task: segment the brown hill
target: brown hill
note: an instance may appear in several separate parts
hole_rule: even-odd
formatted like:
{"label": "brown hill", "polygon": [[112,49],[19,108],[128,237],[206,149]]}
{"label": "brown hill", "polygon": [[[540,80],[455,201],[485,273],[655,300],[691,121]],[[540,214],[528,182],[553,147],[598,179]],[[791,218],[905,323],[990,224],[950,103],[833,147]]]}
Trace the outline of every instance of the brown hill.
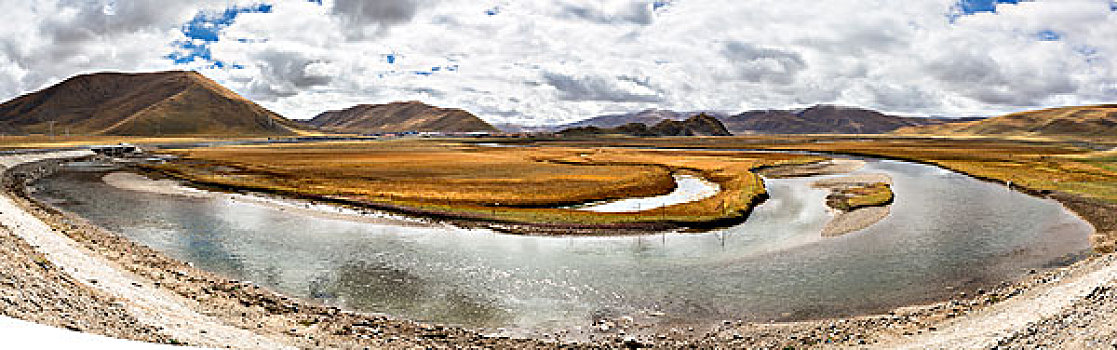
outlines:
{"label": "brown hill", "polygon": [[297,133],[297,124],[242,97],[196,72],[173,71],[152,73],[99,73],[76,76],[42,90],[24,95],[0,105],[0,129],[7,133],[48,133],[63,134],[161,136],[186,135],[232,135],[241,136],[288,135]]}
{"label": "brown hill", "polygon": [[372,105],[366,104],[358,105],[344,110],[324,112],[310,120],[307,124],[329,131],[351,133],[374,133],[415,131],[420,132],[497,132],[496,128],[469,112],[459,109],[439,108],[415,101]]}
{"label": "brown hill", "polygon": [[878,134],[891,132],[900,128],[912,126],[940,124],[956,121],[944,118],[913,118],[893,116],[867,109],[827,105],[818,105],[801,110],[762,110],[748,111],[721,119],[728,129],[735,134]]}
{"label": "brown hill", "polygon": [[560,134],[571,136],[599,135],[606,134],[640,136],[728,136],[732,135],[718,119],[703,113],[681,121],[666,119],[651,127],[641,123],[630,123],[612,128],[601,128],[594,126],[584,126],[565,129]]}
{"label": "brown hill", "polygon": [[1117,105],[1097,105],[1099,106],[1067,107],[1015,113],[983,120],[964,123],[905,128],[895,131],[902,134],[978,135],[1035,136],[1117,136]]}

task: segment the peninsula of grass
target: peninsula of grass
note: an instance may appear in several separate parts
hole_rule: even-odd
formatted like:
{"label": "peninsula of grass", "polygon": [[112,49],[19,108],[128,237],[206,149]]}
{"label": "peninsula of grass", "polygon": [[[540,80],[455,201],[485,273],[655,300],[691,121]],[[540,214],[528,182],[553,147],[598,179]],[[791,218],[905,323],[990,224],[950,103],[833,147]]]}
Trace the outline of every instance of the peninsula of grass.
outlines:
{"label": "peninsula of grass", "polygon": [[888,205],[892,203],[894,199],[894,194],[889,184],[881,182],[870,184],[846,187],[834,190],[827,198],[827,204],[832,208],[847,212],[862,208]]}
{"label": "peninsula of grass", "polygon": [[[1113,151],[1096,151],[1073,142],[1051,141],[1046,142],[996,139],[977,139],[921,138],[886,136],[826,136],[822,135],[800,136],[757,136],[683,139],[676,138],[618,139],[577,142],[587,146],[689,148],[718,149],[750,149],[806,151],[870,156],[904,160],[935,165],[979,178],[1008,184],[1017,189],[1038,192],[1062,192],[1117,203],[1117,153]],[[563,145],[563,141],[550,141],[542,144]]]}
{"label": "peninsula of grass", "polygon": [[[217,147],[163,151],[179,156],[179,160],[149,168],[199,184],[221,188],[247,190],[324,200],[429,217],[534,227],[530,232],[561,232],[565,229],[629,229],[640,231],[685,227],[706,227],[745,218],[753,207],[768,197],[761,178],[751,171],[757,168],[822,161],[823,157],[786,154],[715,151],[673,151],[571,147],[487,147],[440,140],[398,140],[388,141]],[[667,194],[675,188],[672,174],[695,174],[719,185],[720,191],[710,198],[632,213],[605,213],[562,208],[582,203]]]}
{"label": "peninsula of grass", "polygon": [[[883,135],[775,135],[710,138],[644,138],[581,140],[576,142],[582,146],[690,149],[750,149],[804,151],[869,156],[903,160],[934,165],[1007,186],[1013,189],[1036,195],[1053,197],[1092,224],[1097,231],[1091,238],[1095,251],[1108,252],[1117,249],[1117,149],[1117,139],[1063,140],[1036,140],[977,138],[915,137]],[[562,140],[548,140],[537,144],[550,145],[564,145],[570,142]]]}

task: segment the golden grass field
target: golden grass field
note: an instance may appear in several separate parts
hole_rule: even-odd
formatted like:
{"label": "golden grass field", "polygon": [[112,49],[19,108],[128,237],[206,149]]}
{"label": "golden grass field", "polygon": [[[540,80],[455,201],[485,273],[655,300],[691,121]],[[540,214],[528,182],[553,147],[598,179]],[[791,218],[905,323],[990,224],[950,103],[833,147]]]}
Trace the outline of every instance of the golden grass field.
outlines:
{"label": "golden grass field", "polygon": [[[1014,140],[971,138],[962,139],[948,138],[920,138],[877,136],[749,136],[745,137],[695,139],[624,139],[602,140],[590,143],[579,142],[588,146],[684,147],[689,148],[800,150],[875,156],[929,163],[978,177],[1011,184],[1015,187],[1038,191],[1058,191],[1117,203],[1117,154],[1113,151],[1093,151],[1068,142],[1029,142]],[[549,142],[545,144],[562,145],[564,142]]]}
{"label": "golden grass field", "polygon": [[828,200],[828,205],[837,209],[845,211],[850,211],[866,207],[881,206],[893,203],[894,195],[890,185],[886,183],[875,183],[867,185],[844,188],[837,190],[839,196],[835,196],[836,200],[832,201]]}
{"label": "golden grass field", "polygon": [[[314,197],[329,197],[382,206],[405,208],[425,212],[516,223],[588,225],[660,222],[685,223],[706,223],[742,217],[766,195],[762,180],[751,171],[759,167],[820,161],[822,157],[781,154],[710,151],[671,151],[569,147],[484,147],[443,140],[397,140],[372,142],[342,142],[257,146],[233,146],[165,151],[181,156],[181,160],[154,168],[169,174],[204,184]],[[600,213],[557,208],[566,205],[602,200],[659,195],[670,192],[675,186],[670,174],[677,172],[696,173],[720,185],[723,190],[712,198],[635,213]]]}

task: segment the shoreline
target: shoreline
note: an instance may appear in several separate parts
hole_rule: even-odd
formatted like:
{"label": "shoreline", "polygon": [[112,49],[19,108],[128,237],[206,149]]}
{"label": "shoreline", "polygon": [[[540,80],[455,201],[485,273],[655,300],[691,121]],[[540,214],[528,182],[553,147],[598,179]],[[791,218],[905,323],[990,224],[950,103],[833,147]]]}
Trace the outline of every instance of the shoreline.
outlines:
{"label": "shoreline", "polygon": [[182,185],[173,180],[166,179],[156,180],[137,173],[124,170],[119,170],[107,174],[102,177],[102,181],[111,186],[125,190],[156,194],[209,199],[218,199],[251,204],[283,211],[290,211],[319,218],[345,220],[370,223],[384,223],[403,226],[427,227],[436,225],[419,218],[413,218],[395,215],[362,211],[344,207],[305,202],[301,203],[291,198],[277,197],[275,198],[251,194],[228,193],[208,191]]}
{"label": "shoreline", "polygon": [[[895,198],[886,202],[858,207],[849,210],[839,209],[830,204],[828,199],[828,205],[835,216],[823,227],[821,234],[825,237],[836,237],[862,230],[872,226],[887,218],[891,212],[891,206]],[[833,178],[827,178],[814,181],[811,186],[816,188],[827,189],[833,195],[843,188],[854,186],[863,186],[868,184],[881,183],[890,186],[894,183],[889,175],[881,173],[870,173],[866,174],[851,174]]]}
{"label": "shoreline", "polygon": [[[745,209],[737,211],[728,216],[697,221],[669,220],[659,220],[612,223],[589,223],[585,224],[563,223],[522,222],[452,211],[417,208],[408,206],[353,199],[339,196],[304,194],[296,192],[246,186],[235,186],[201,181],[162,170],[143,168],[144,172],[153,172],[188,183],[201,189],[229,193],[244,193],[326,203],[336,206],[358,210],[364,209],[378,211],[409,218],[449,224],[464,228],[483,228],[506,234],[533,236],[553,236],[557,237],[572,236],[633,236],[657,234],[668,232],[706,232],[735,225],[746,221],[756,207],[768,199],[767,191],[752,198]],[[625,213],[605,213],[609,214],[627,214]]]}
{"label": "shoreline", "polygon": [[[394,319],[386,316],[349,312],[287,297],[244,282],[232,281],[197,269],[88,223],[81,219],[25,197],[21,191],[13,191],[18,205],[56,228],[54,232],[70,238],[106,259],[137,275],[160,283],[151,285],[194,299],[200,307],[226,323],[289,341],[303,347],[335,346],[348,347],[370,346],[391,347],[427,345],[436,347],[461,346],[513,346],[529,348],[554,347],[569,340],[518,339],[505,336],[488,336],[461,328]],[[946,302],[900,308],[888,314],[825,320],[770,324],[755,324],[729,321],[706,329],[653,330],[653,334],[626,337],[615,331],[594,332],[588,341],[571,343],[579,347],[618,346],[634,343],[667,347],[702,346],[739,346],[762,347],[805,346],[811,347],[885,345],[892,341],[904,341],[941,327],[949,320],[957,318],[968,319],[969,310],[989,310],[1003,304],[1002,300],[1020,300],[1024,304],[1054,297],[1075,301],[1076,295],[1048,295],[1045,291],[1070,279],[1099,275],[1090,273],[1107,268],[1117,269],[1112,255],[1090,257],[1071,266],[1036,274],[1019,282]],[[14,176],[6,171],[4,177]]]}

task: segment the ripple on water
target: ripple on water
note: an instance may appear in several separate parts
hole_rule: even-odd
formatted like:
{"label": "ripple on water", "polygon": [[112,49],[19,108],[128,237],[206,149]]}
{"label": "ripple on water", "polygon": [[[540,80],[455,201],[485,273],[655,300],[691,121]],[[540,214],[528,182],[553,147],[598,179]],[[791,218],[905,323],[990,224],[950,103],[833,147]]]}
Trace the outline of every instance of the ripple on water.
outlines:
{"label": "ripple on water", "polygon": [[527,237],[443,226],[419,227],[326,218],[246,202],[179,197],[121,190],[100,182],[99,174],[64,172],[40,182],[37,195],[134,240],[211,271],[269,286],[285,293],[359,309],[419,319],[482,326],[558,328],[589,325],[593,317],[646,314],[650,310],[666,312],[663,322],[706,323],[726,319],[760,320],[839,316],[876,311],[949,297],[947,287],[999,282],[1088,249],[1089,226],[1052,201],[1034,198],[930,166],[890,161],[870,161],[862,171],[891,175],[897,197],[890,216],[869,229],[825,240],[818,233],[830,218],[823,200],[827,191],[810,188],[811,178],[767,180],[771,199],[755,209],[747,223],[705,234],[671,234],[630,237]]}

